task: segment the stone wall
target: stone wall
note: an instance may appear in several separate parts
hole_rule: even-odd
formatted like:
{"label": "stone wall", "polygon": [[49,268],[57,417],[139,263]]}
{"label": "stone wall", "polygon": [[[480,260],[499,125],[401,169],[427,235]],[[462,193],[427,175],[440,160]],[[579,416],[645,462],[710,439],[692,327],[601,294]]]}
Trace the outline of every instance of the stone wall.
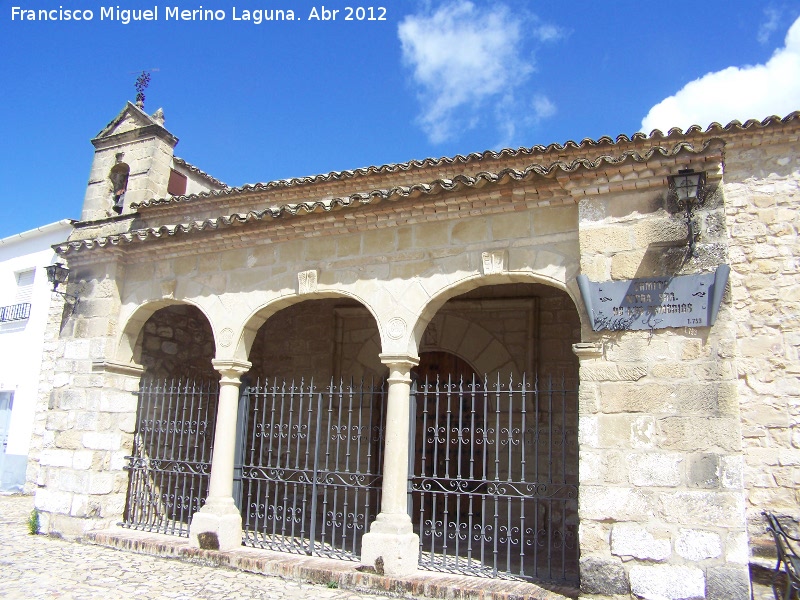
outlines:
{"label": "stone wall", "polygon": [[43,356],[38,387],[35,414],[28,457],[25,488],[25,493],[35,493],[40,472],[41,455],[43,448],[52,444],[54,432],[47,432],[48,407],[51,393],[55,384],[62,386],[66,385],[69,380],[63,375],[56,381],[55,374],[57,350],[60,344],[59,336],[64,313],[65,299],[62,295],[51,294],[43,345]]}
{"label": "stone wall", "polygon": [[790,143],[765,147],[730,148],[726,162],[725,193],[730,245],[732,317],[736,324],[736,365],[737,387],[741,405],[748,523],[754,554],[773,553],[761,513],[765,509],[796,520],[800,485],[800,236],[800,145],[796,139]]}
{"label": "stone wall", "polygon": [[42,530],[62,535],[79,537],[88,530],[113,524],[122,516],[127,488],[126,456],[130,454],[135,427],[136,397],[141,369],[134,365],[120,365],[111,360],[116,321],[113,317],[119,310],[118,282],[124,278],[124,267],[113,260],[71,270],[67,292],[80,297],[76,307],[52,308],[50,331],[58,330],[58,341],[48,341],[39,399],[47,409],[37,413],[32,442],[35,457],[28,471],[28,486],[36,489],[35,505],[42,515]]}
{"label": "stone wall", "polygon": [[[473,322],[492,332],[503,344],[513,362],[513,366],[500,365],[499,370],[505,373],[537,375],[541,378],[551,378],[558,383],[564,376],[566,389],[578,389],[577,375],[578,361],[572,350],[572,345],[580,340],[581,330],[580,316],[571,298],[562,291],[548,285],[520,283],[482,287],[462,295],[445,304],[435,318],[445,318],[449,315],[463,315],[465,306],[470,306]],[[459,354],[476,363],[481,362],[478,357],[487,347],[481,347],[476,353],[460,352]],[[479,369],[483,373],[494,373],[499,369],[488,363],[491,368]],[[423,337],[421,348],[425,348],[427,338]],[[468,305],[471,300],[477,301],[472,305]],[[456,339],[465,337],[455,334]]]}
{"label": "stone wall", "polygon": [[[580,450],[581,586],[586,594],[633,594],[638,597],[749,599],[739,407],[733,362],[735,333],[729,299],[725,298],[716,324],[712,328],[584,333],[584,341],[596,341],[594,350],[583,350],[580,371]],[[696,213],[702,225],[697,258],[688,255],[685,218],[674,210],[666,193],[613,195],[581,201],[581,270],[595,281],[703,271],[725,260],[723,203],[712,174],[707,205]]]}

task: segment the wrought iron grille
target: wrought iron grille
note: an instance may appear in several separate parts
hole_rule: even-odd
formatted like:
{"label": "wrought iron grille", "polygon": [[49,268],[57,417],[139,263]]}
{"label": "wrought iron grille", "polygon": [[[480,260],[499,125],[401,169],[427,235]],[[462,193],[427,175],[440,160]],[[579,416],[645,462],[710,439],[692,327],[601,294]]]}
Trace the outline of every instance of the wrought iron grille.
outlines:
{"label": "wrought iron grille", "polygon": [[0,322],[8,322],[28,319],[30,315],[31,305],[30,303],[20,303],[18,304],[0,307]]}
{"label": "wrought iron grille", "polygon": [[242,398],[249,406],[242,472],[242,502],[244,541],[246,545],[287,552],[357,560],[362,536],[379,507],[381,479],[385,396],[384,385],[331,383],[326,390],[317,391],[312,382],[274,382],[248,388]]}
{"label": "wrought iron grille", "polygon": [[451,379],[422,382],[412,395],[412,420],[416,429],[410,434],[417,451],[410,481],[410,510],[420,541],[420,568],[481,576],[578,583],[577,502],[577,393],[567,390],[564,382],[526,380],[501,382],[499,377],[490,385],[473,378],[469,381]]}
{"label": "wrought iron grille", "polygon": [[192,514],[202,507],[207,496],[213,438],[218,400],[218,382],[190,380],[143,380],[140,386],[136,428],[132,456],[128,457],[129,483],[123,526],[135,529],[183,536],[188,538],[188,527]]}

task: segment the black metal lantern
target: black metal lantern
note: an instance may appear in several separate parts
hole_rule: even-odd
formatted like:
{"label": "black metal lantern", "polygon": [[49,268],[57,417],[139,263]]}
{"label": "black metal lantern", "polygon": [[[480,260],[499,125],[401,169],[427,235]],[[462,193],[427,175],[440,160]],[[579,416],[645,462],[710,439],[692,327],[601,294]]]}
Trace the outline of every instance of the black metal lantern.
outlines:
{"label": "black metal lantern", "polygon": [[684,169],[679,171],[677,175],[668,176],[670,188],[678,203],[679,208],[684,211],[687,224],[690,256],[695,256],[695,244],[699,236],[699,231],[695,233],[694,210],[703,204],[704,200],[705,172],[696,172],[692,169]]}
{"label": "black metal lantern", "polygon": [[44,268],[46,269],[48,281],[53,284],[53,292],[57,292],[58,285],[66,283],[69,275],[69,269],[61,263],[54,263]]}
{"label": "black metal lantern", "polygon": [[63,263],[55,263],[45,267],[48,280],[53,286],[52,292],[59,294],[64,297],[71,306],[73,313],[78,303],[78,296],[69,294],[62,292],[57,289],[60,284],[65,284],[69,277],[69,270]]}
{"label": "black metal lantern", "polygon": [[669,177],[671,188],[675,194],[679,202],[685,203],[696,204],[702,203],[702,192],[705,181],[705,172],[696,172],[691,169],[684,169],[679,171],[677,175],[673,175]]}

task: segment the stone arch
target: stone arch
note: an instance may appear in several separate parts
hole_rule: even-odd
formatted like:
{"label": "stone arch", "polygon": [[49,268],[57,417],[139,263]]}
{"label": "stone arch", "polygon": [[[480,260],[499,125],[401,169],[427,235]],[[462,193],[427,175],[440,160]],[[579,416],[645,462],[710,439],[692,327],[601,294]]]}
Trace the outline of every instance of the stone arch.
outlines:
{"label": "stone arch", "polygon": [[252,310],[244,321],[240,331],[236,337],[236,342],[232,346],[232,358],[236,360],[247,360],[259,329],[272,317],[282,310],[303,302],[311,300],[330,299],[340,299],[353,300],[366,309],[374,320],[377,330],[381,330],[380,320],[375,310],[363,297],[348,291],[340,290],[321,290],[316,292],[300,295],[296,294],[274,298]]}
{"label": "stone arch", "polygon": [[131,313],[122,329],[116,352],[116,361],[123,364],[132,364],[137,365],[141,364],[142,340],[142,333],[146,322],[159,310],[172,306],[190,306],[197,310],[203,315],[211,330],[211,334],[216,346],[216,334],[211,320],[205,310],[197,304],[187,300],[162,299],[141,304]]}
{"label": "stone arch", "polygon": [[576,280],[572,277],[559,278],[530,271],[514,271],[499,274],[483,275],[478,273],[449,283],[432,293],[429,300],[421,310],[417,319],[412,329],[409,341],[409,352],[417,352],[422,341],[422,337],[431,320],[446,303],[450,299],[481,287],[514,283],[533,283],[542,284],[562,291],[569,297],[580,318],[582,330],[587,326],[588,317],[582,303],[575,300],[579,297],[579,291]]}
{"label": "stone arch", "polygon": [[[560,568],[578,578],[578,488],[579,476],[578,411],[579,362],[572,349],[581,338],[583,326],[575,296],[577,290],[567,285],[569,271],[562,269],[563,278],[523,271],[466,277],[438,289],[421,311],[412,339],[421,358],[432,348],[445,348],[472,366],[483,381],[465,382],[458,364],[439,357],[436,383],[429,379],[416,388],[415,444],[410,453],[413,524],[423,546],[435,553],[452,551],[439,543],[447,537],[438,515],[452,515],[456,529],[471,528],[475,522],[485,523],[489,513],[479,499],[478,487],[466,482],[496,479],[513,482],[508,489],[520,489],[533,480],[542,485],[543,496],[525,495],[504,497],[507,523],[499,525],[509,530],[534,532],[542,539],[566,541],[559,549],[547,542],[536,557],[525,556],[526,568],[534,575],[541,565],[560,564]],[[521,537],[503,550],[509,565],[527,552]],[[480,457],[487,448],[504,446],[508,452],[492,466]],[[478,536],[472,541],[487,554],[498,549],[491,538]],[[464,490],[457,494],[435,494],[432,489]],[[501,430],[511,435],[506,439],[494,438]],[[551,492],[557,489],[570,492],[560,496]],[[428,433],[423,437],[417,435],[421,428]],[[431,336],[430,327],[439,329]]]}
{"label": "stone arch", "polygon": [[421,342],[419,353],[420,357],[424,352],[439,351],[446,352],[455,356],[467,363],[477,374],[481,375],[496,371],[504,366],[514,363],[514,358],[492,332],[455,314],[450,314],[443,317],[445,328],[459,328],[464,331],[477,330],[483,338],[491,340],[490,345],[492,349],[492,353],[480,353],[472,346],[465,342],[470,337],[466,335],[444,337],[437,339],[435,344],[426,344],[424,338]]}

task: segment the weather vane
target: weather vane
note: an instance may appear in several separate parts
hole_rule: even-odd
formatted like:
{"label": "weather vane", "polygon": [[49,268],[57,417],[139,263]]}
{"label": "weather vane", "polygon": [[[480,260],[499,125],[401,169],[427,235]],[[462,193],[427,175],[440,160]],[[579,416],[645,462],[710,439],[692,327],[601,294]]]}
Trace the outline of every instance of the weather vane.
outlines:
{"label": "weather vane", "polygon": [[160,70],[156,68],[153,69],[140,71],[135,83],[136,95],[136,105],[142,109],[144,108],[145,94],[144,92],[149,85],[151,78],[151,73]]}

